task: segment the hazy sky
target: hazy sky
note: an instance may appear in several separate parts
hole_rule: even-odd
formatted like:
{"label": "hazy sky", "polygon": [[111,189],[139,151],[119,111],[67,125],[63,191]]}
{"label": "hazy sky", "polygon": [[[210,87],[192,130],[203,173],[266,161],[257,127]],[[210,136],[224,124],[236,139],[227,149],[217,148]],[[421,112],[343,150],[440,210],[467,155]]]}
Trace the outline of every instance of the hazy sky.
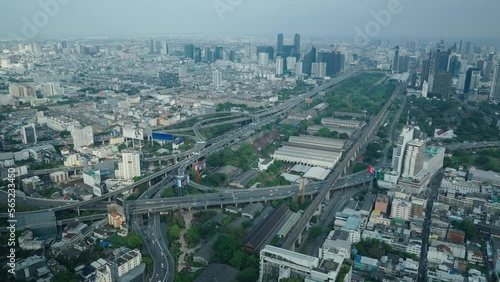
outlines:
{"label": "hazy sky", "polygon": [[[73,35],[149,35],[153,34],[233,36],[238,35],[274,35],[282,31],[288,40],[295,32],[305,35],[354,37],[356,27],[364,30],[367,24],[374,19],[370,12],[385,9],[390,1],[399,1],[402,11],[398,14],[393,14],[389,24],[381,29],[377,36],[381,37],[428,38],[500,38],[499,0],[0,0],[0,35],[8,34],[46,36]],[[40,3],[55,3],[60,3],[57,12],[47,15]],[[218,14],[215,5],[222,9]]]}

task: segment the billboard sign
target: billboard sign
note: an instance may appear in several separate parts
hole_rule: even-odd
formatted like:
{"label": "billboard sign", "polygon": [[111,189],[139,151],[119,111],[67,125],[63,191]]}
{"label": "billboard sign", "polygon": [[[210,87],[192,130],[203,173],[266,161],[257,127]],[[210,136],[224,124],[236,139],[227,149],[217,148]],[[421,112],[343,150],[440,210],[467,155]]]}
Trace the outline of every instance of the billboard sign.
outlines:
{"label": "billboard sign", "polygon": [[179,188],[183,187],[189,184],[190,182],[190,176],[188,175],[184,176],[177,176],[176,179],[176,186]]}
{"label": "billboard sign", "polygon": [[200,161],[202,162],[197,162],[193,164],[193,167],[194,171],[201,171],[205,169],[206,169],[206,161]]}
{"label": "billboard sign", "polygon": [[124,126],[123,131],[123,137],[131,139],[140,140],[144,140],[144,136],[143,129],[139,128],[125,128]]}
{"label": "billboard sign", "polygon": [[153,131],[152,136],[153,140],[164,141],[166,141],[170,142],[174,141],[174,136],[172,134],[162,133],[154,133]]}

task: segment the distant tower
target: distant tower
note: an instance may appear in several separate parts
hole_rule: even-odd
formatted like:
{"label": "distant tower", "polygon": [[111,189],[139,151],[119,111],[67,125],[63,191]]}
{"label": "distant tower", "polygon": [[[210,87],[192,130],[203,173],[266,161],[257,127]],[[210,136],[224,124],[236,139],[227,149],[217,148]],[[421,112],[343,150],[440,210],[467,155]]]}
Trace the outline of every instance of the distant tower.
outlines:
{"label": "distant tower", "polygon": [[500,98],[500,65],[497,64],[494,69],[494,74],[492,80],[492,84],[489,98],[491,99],[489,100],[499,100]]}
{"label": "distant tower", "polygon": [[396,46],[394,50],[393,67],[392,66],[393,71],[395,71],[397,72],[399,68],[399,46]]}
{"label": "distant tower", "polygon": [[219,70],[215,70],[213,73],[213,85],[217,88],[219,88],[222,84],[222,74]]}
{"label": "distant tower", "polygon": [[283,33],[279,33],[277,37],[277,54],[281,54],[283,51],[284,40],[283,37]]}
{"label": "distant tower", "polygon": [[169,51],[168,50],[168,45],[166,41],[163,41],[162,44],[161,55],[165,56],[168,55]]}
{"label": "distant tower", "polygon": [[301,38],[299,34],[295,34],[294,39],[294,45],[295,53],[300,55],[299,56],[300,58],[301,46]]}
{"label": "distant tower", "polygon": [[283,75],[284,61],[282,57],[280,56],[279,55],[276,59],[276,75],[281,76],[279,75]]}

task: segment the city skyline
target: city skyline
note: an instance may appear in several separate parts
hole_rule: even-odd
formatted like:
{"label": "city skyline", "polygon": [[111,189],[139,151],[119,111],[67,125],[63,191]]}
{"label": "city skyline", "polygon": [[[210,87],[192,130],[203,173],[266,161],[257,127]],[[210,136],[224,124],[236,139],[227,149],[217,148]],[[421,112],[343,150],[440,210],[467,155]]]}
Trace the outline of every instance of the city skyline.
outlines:
{"label": "city skyline", "polygon": [[[351,39],[356,36],[355,28],[363,30],[367,24],[377,19],[375,14],[387,9],[388,5],[397,5],[398,13],[392,14],[389,20],[381,26],[376,38],[434,38],[445,39],[464,38],[499,39],[495,27],[500,24],[500,19],[494,14],[500,7],[500,2],[473,3],[463,0],[453,2],[448,0],[435,3],[428,0],[418,2],[405,0],[377,1],[367,1],[321,0],[313,2],[295,1],[287,1],[286,7],[282,0],[271,3],[260,1],[235,1],[229,2],[225,0],[205,1],[200,0],[159,2],[153,0],[139,3],[111,0],[97,6],[82,2],[65,0],[56,0],[25,3],[21,5],[17,2],[8,0],[0,3],[9,13],[0,17],[1,28],[0,36],[24,35],[29,34],[38,37],[63,36],[110,36],[151,35],[155,34],[225,36],[258,35],[292,34],[297,33],[307,36],[331,36]],[[28,26],[34,23],[36,33]],[[303,13],[309,9],[311,13]],[[187,21],[188,18],[197,20]]]}

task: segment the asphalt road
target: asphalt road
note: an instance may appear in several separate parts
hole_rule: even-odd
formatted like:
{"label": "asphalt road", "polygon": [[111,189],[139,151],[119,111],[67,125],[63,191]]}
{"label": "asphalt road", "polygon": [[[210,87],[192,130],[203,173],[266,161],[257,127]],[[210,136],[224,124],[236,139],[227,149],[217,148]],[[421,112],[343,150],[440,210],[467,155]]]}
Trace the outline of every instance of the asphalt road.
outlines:
{"label": "asphalt road", "polygon": [[427,282],[427,258],[430,228],[433,204],[437,194],[441,181],[443,177],[443,170],[440,170],[431,180],[429,186],[429,193],[427,202],[427,206],[425,212],[424,224],[422,234],[422,244],[419,265],[417,282]]}

